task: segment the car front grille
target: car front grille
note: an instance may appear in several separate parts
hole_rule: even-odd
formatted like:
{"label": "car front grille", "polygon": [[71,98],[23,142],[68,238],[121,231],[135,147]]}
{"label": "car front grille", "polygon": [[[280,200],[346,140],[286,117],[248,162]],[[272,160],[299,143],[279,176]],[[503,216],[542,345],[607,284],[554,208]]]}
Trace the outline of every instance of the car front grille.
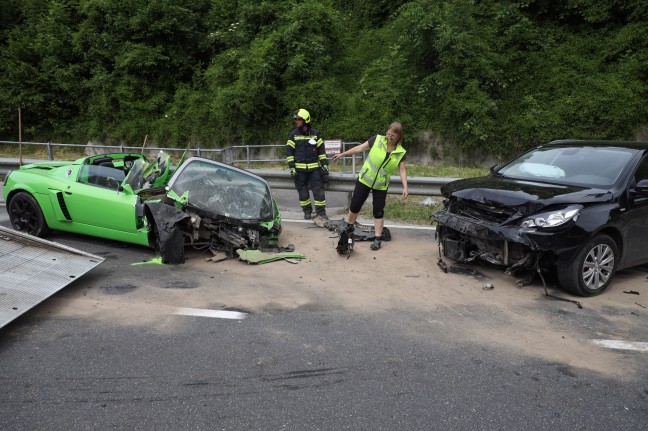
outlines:
{"label": "car front grille", "polygon": [[496,207],[487,205],[472,201],[457,201],[450,204],[448,208],[450,213],[459,215],[473,220],[496,224],[503,224],[512,218],[516,213],[515,209],[511,207]]}

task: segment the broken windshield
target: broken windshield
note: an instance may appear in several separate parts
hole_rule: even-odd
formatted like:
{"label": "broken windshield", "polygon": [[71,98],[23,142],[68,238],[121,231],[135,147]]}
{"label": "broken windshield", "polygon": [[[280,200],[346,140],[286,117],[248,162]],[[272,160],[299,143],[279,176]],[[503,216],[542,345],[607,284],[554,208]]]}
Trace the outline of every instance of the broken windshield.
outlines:
{"label": "broken windshield", "polygon": [[196,158],[188,159],[178,171],[168,185],[179,197],[188,192],[188,201],[190,205],[215,214],[241,220],[251,220],[260,221],[274,219],[274,208],[273,199],[268,185],[263,179],[243,170],[216,162]]}

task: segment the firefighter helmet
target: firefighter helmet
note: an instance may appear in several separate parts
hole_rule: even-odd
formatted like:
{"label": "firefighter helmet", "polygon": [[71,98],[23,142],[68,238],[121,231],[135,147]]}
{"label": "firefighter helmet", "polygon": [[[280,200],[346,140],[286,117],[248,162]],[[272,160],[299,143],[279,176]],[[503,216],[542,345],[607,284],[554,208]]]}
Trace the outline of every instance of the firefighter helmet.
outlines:
{"label": "firefighter helmet", "polygon": [[294,120],[301,119],[306,123],[304,124],[310,124],[311,118],[310,120],[310,115],[308,111],[302,108],[295,112],[293,118]]}

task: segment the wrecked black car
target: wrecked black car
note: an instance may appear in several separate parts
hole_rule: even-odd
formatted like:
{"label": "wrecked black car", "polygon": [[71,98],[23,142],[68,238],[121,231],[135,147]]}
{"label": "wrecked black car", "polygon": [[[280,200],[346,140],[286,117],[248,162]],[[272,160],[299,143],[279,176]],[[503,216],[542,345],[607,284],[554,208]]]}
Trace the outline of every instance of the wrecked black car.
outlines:
{"label": "wrecked black car", "polygon": [[442,255],[460,263],[480,261],[503,267],[512,275],[521,270],[531,274],[551,273],[565,290],[580,296],[592,296],[602,293],[609,285],[617,269],[648,263],[648,142],[561,140],[537,147],[503,165],[494,166],[488,176],[452,181],[441,188],[445,207],[431,216],[437,224],[437,237]]}

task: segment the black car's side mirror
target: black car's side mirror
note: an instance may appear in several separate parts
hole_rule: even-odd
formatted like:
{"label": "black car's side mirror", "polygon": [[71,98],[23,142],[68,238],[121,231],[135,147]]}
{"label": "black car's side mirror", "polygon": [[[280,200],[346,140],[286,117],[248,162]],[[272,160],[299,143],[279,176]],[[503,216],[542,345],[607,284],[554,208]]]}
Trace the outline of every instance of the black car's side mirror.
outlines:
{"label": "black car's side mirror", "polygon": [[496,165],[492,165],[489,169],[490,172],[492,173],[496,171],[498,168],[499,170],[500,165],[498,164],[494,164]]}
{"label": "black car's side mirror", "polygon": [[635,187],[634,190],[635,193],[643,195],[647,195],[648,193],[648,179],[643,179],[638,182]]}

